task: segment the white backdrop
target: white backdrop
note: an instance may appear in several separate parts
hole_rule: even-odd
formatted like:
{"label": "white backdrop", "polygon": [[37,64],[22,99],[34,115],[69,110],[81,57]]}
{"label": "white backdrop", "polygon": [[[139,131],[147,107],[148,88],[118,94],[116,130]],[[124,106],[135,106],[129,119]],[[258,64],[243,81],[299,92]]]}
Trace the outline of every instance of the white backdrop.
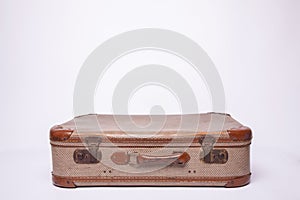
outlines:
{"label": "white backdrop", "polygon": [[[1,196],[10,199],[28,198],[61,199],[111,198],[142,199],[168,198],[177,199],[187,198],[192,199],[206,198],[239,199],[267,198],[276,199],[299,199],[300,195],[298,191],[300,162],[298,125],[300,106],[300,81],[299,77],[300,57],[300,1],[293,0],[285,1],[200,1],[193,0],[179,1],[142,1],[138,0],[118,1],[30,1],[2,0],[0,4],[0,85],[2,93],[0,101],[1,123],[0,157],[1,161],[0,169],[1,181],[0,186]],[[244,124],[252,128],[254,136],[252,147],[252,183],[246,187],[233,189],[215,188],[87,188],[71,190],[54,187],[51,183],[51,160],[48,134],[50,126],[69,120],[73,115],[73,91],[77,75],[82,64],[89,54],[100,44],[111,37],[126,31],[148,27],[167,29],[184,34],[199,44],[207,53],[216,65],[223,82],[226,98],[226,111]],[[149,98],[162,100],[158,102],[166,106],[166,111],[170,113],[178,112],[178,106],[167,92],[154,87],[138,93],[129,106],[132,113],[147,113],[151,104],[142,103]],[[200,105],[199,112],[210,111],[209,96],[202,81],[193,79],[193,72],[188,70],[184,73],[190,79]],[[112,84],[105,84],[106,88],[102,91],[106,99],[103,104],[97,104],[97,99],[101,98],[100,91],[95,95],[97,112],[110,113],[109,91],[113,90]],[[134,62],[144,62],[149,55],[138,55],[116,64],[107,79],[107,83],[116,77],[118,66]],[[158,61],[173,62],[175,68],[178,63],[164,55],[157,55]]]}

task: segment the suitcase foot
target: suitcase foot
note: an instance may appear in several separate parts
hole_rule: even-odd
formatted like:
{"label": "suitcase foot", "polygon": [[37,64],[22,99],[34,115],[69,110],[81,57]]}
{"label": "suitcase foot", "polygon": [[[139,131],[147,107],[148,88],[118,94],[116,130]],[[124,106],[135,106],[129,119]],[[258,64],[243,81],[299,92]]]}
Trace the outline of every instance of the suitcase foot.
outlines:
{"label": "suitcase foot", "polygon": [[228,183],[224,186],[228,188],[239,187],[244,186],[250,183],[251,172],[250,174],[240,177],[234,179],[227,182]]}
{"label": "suitcase foot", "polygon": [[73,181],[73,180],[63,177],[56,176],[52,174],[52,180],[54,185],[59,187],[68,188],[76,188],[76,186]]}

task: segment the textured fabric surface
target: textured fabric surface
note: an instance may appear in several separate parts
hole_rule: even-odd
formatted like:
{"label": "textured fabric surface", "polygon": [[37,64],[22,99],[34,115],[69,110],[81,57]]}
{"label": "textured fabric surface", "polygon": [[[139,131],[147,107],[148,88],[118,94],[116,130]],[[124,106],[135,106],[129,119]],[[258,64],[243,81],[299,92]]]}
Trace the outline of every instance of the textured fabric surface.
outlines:
{"label": "textured fabric surface", "polygon": [[[101,162],[96,164],[76,164],[73,159],[73,152],[79,147],[66,147],[52,146],[53,170],[53,174],[59,176],[84,177],[103,177],[126,176],[144,176],[150,177],[152,176],[169,177],[227,177],[242,176],[250,173],[250,169],[249,156],[250,146],[237,147],[231,148],[230,147],[222,148],[228,150],[228,161],[224,164],[212,164],[204,163],[200,158],[201,148],[197,147],[189,147],[186,151],[191,157],[190,161],[183,167],[168,166],[152,172],[151,168],[136,168],[136,166],[125,165],[117,166],[113,164],[110,158],[111,154],[117,150],[113,148],[104,147],[100,149],[102,156]],[[144,148],[120,148],[126,152],[132,152],[134,151],[143,154],[153,154],[158,149],[154,148]],[[169,148],[156,153],[156,155],[168,155],[174,151],[182,151],[182,149]],[[141,172],[146,171],[143,173],[133,173],[133,171],[137,171]],[[131,171],[129,173],[125,171]]]}
{"label": "textured fabric surface", "polygon": [[[159,135],[163,135],[175,132],[184,133],[191,131],[192,132],[199,132],[203,131],[206,132],[210,129],[210,132],[216,131],[227,130],[234,128],[238,128],[243,125],[241,124],[229,115],[221,113],[205,113],[201,114],[172,115],[151,115],[153,116],[145,115],[98,115],[94,114],[79,116],[61,125],[66,128],[74,129],[76,133],[92,133],[99,132],[99,128],[105,132],[108,136],[111,133],[115,132],[138,133],[140,136],[144,134],[155,133]],[[141,129],[138,127],[143,127],[150,124],[147,123],[151,122],[151,126],[147,126],[147,129]],[[162,128],[158,133],[157,132],[158,128]],[[134,126],[132,122],[134,122]]]}

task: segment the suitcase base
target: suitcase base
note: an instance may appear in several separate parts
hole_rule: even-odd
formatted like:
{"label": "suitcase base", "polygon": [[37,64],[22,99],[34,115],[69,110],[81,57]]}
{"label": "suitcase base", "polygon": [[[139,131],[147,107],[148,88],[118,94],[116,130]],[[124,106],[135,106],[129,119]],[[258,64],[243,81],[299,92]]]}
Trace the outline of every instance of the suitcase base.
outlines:
{"label": "suitcase base", "polygon": [[210,177],[202,177],[204,178],[199,177],[191,178],[192,177],[187,178],[179,177],[135,177],[112,177],[114,178],[108,177],[65,177],[57,176],[52,174],[53,184],[60,187],[69,188],[74,188],[82,186],[215,186],[231,188],[234,187],[238,187],[246,185],[250,182],[250,178],[251,174],[246,175],[237,177],[224,177],[220,178],[214,177],[208,178]]}

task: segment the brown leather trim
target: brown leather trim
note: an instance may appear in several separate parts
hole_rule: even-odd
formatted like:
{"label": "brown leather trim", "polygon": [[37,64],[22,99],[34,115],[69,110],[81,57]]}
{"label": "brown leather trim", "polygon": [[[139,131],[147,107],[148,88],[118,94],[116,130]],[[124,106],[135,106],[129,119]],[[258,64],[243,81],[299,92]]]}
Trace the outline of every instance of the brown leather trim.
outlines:
{"label": "brown leather trim", "polygon": [[241,126],[241,127],[234,129],[227,130],[227,132],[229,136],[232,141],[244,141],[251,140],[252,138],[252,132],[250,128],[245,126]]}
{"label": "brown leather trim", "polygon": [[235,187],[239,187],[244,186],[250,183],[251,172],[250,174],[240,177],[238,177],[232,180],[228,181],[226,185],[225,186],[225,187],[230,188]]}
{"label": "brown leather trim", "polygon": [[[117,146],[117,148],[163,148],[167,146],[151,146],[147,145],[145,146],[141,146],[128,145],[124,146]],[[219,146],[214,146],[214,148],[241,148],[246,147],[250,145],[251,145],[251,143],[247,143],[249,144],[245,144],[236,146],[225,146],[217,145]],[[55,147],[66,148],[88,148],[85,146],[79,146],[81,145],[75,146],[68,146],[64,145],[50,144]],[[103,148],[116,148],[116,146],[103,146]],[[167,148],[179,148],[183,146],[181,146],[170,146]],[[202,146],[200,146],[190,146],[190,148],[198,148]]]}
{"label": "brown leather trim", "polygon": [[72,129],[64,128],[64,127],[60,125],[55,125],[57,126],[53,126],[50,130],[50,140],[53,141],[63,141],[68,140],[71,136],[74,130]]}
{"label": "brown leather trim", "polygon": [[[177,138],[173,140],[171,139],[173,138],[122,138],[118,138],[106,137],[108,138],[103,138],[102,143],[106,143],[108,139],[110,141],[108,142],[116,143],[120,142],[125,143],[140,143],[138,144],[147,143],[166,143],[166,144],[171,142],[176,143],[180,143],[185,142],[190,140],[186,138]],[[236,130],[228,130],[228,133],[229,137],[227,138],[220,137],[217,141],[218,143],[237,142],[239,141],[242,142],[246,141],[251,140],[252,136],[251,131],[250,129],[242,130],[238,129]],[[82,143],[82,138],[76,136],[69,139],[63,142],[70,143]],[[192,143],[199,143],[199,138],[202,136],[197,136],[193,139]],[[59,141],[61,140],[57,140],[55,141]]]}
{"label": "brown leather trim", "polygon": [[73,178],[63,177],[57,176],[52,174],[52,181],[55,186],[67,188],[75,188],[76,186],[73,181],[74,181]]}
{"label": "brown leather trim", "polygon": [[[201,186],[205,182],[228,182],[223,186],[227,188],[234,187],[238,187],[247,185],[250,181],[251,173],[246,175],[237,177],[166,177],[147,176],[143,177],[138,176],[118,177],[63,177],[52,174],[53,184],[60,187],[73,188],[77,187],[76,182],[86,183],[87,187],[91,182],[97,183],[97,186],[107,186],[107,182],[116,184],[113,186],[122,186],[122,183],[126,182],[133,183],[125,186],[146,186],[143,184],[139,185],[139,181],[141,184],[146,182],[148,186],[161,186],[156,183],[159,182],[167,182],[163,186],[175,186],[171,183],[177,182],[181,182],[185,183],[184,186]],[[199,184],[196,183],[199,182]]]}

